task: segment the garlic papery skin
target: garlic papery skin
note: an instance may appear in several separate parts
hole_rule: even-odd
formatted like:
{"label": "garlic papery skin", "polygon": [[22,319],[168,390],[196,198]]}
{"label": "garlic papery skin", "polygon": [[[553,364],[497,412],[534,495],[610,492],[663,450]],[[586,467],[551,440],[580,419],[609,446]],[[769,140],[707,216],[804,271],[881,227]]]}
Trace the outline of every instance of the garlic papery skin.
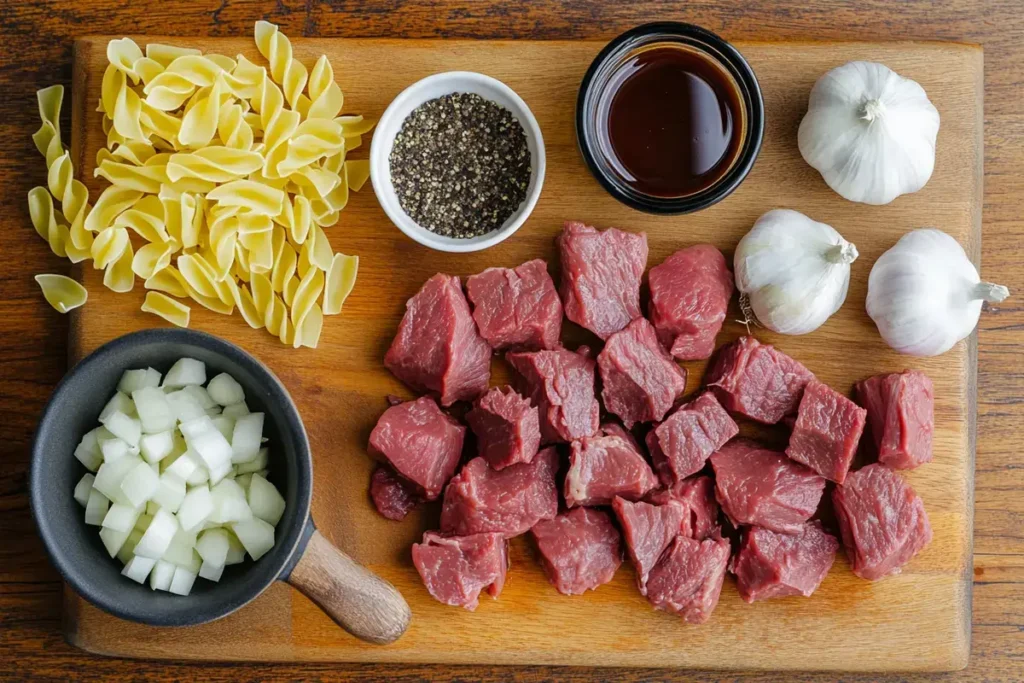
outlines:
{"label": "garlic papery skin", "polygon": [[1006,287],[981,281],[977,271],[958,242],[952,237],[937,229],[923,228],[909,232],[877,260],[869,275],[866,309],[887,345],[902,353],[917,356],[935,356],[946,352],[975,329],[984,302],[1000,302],[1010,294]]}
{"label": "garlic papery skin", "polygon": [[887,204],[900,195],[919,191],[931,177],[935,161],[935,147],[940,121],[939,114],[918,82],[900,76],[884,65],[872,62],[855,61],[831,70],[817,81],[810,94],[807,112],[799,127],[798,146],[805,161],[818,171],[833,190],[848,200],[876,205]]}
{"label": "garlic papery skin", "polygon": [[795,210],[777,209],[768,212],[759,218],[737,247],[734,258],[735,281],[737,288],[746,298],[757,322],[771,330],[786,335],[800,335],[814,331],[841,307],[847,295],[851,265],[858,256],[857,249],[829,225],[815,221]]}

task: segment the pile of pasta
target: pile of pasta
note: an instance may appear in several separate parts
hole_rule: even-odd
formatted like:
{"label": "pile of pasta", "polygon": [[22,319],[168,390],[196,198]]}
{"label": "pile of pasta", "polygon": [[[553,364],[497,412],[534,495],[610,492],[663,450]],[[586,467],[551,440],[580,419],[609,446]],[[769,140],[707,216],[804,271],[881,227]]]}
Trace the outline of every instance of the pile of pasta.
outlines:
{"label": "pile of pasta", "polygon": [[[91,206],[85,185],[75,178],[70,155],[61,142],[59,119],[64,89],[57,85],[37,93],[42,126],[33,138],[48,167],[47,188],[37,186],[29,194],[29,209],[35,229],[57,255],[75,262],[91,259],[111,291],[129,292],[140,277],[147,292],[142,309],[184,327],[191,317],[187,299],[226,316],[237,310],[252,328],[263,328],[292,347],[317,347],[325,315],[338,314],[355,283],[359,257],[334,252],[324,229],[337,223],[351,192],[359,190],[369,177],[368,161],[345,159],[374,124],[360,116],[342,116],[343,96],[325,55],[309,70],[293,57],[290,41],[272,24],[260,20],[255,27],[255,45],[270,67],[258,65],[240,55],[233,59],[188,48],[149,43],[144,52],[129,38],[109,42],[99,104],[107,145],[97,153],[95,175],[111,182]],[[48,300],[61,298],[68,287],[51,279]],[[65,303],[64,309],[85,300],[84,291]]]}

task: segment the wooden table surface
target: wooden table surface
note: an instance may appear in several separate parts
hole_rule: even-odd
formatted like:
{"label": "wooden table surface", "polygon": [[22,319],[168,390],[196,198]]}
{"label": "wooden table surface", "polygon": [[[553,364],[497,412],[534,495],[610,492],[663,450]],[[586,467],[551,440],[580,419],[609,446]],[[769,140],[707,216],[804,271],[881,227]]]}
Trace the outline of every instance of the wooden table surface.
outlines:
{"label": "wooden table surface", "polygon": [[[669,19],[699,23],[731,39],[937,39],[981,43],[985,49],[985,189],[983,265],[984,278],[1007,285],[1016,295],[982,318],[980,334],[972,660],[966,674],[899,676],[891,680],[923,681],[954,680],[1018,681],[1024,679],[1024,500],[1024,463],[1018,442],[1024,415],[1024,179],[1024,19],[1019,0],[788,0],[684,0],[637,2],[626,0],[534,0],[530,2],[445,2],[441,0],[222,2],[167,0],[160,2],[6,0],[0,7],[0,203],[0,255],[4,260],[0,306],[0,627],[0,681],[135,680],[344,680],[348,681],[497,680],[712,680],[769,681],[777,675],[590,669],[341,665],[179,665],[164,662],[122,661],[89,656],[66,645],[60,635],[61,582],[45,556],[28,509],[27,485],[28,453],[35,422],[51,390],[66,368],[67,322],[45,304],[31,276],[38,272],[67,272],[68,265],[55,257],[31,229],[25,199],[28,189],[45,181],[43,166],[28,136],[38,127],[34,91],[51,83],[70,83],[71,45],[77,35],[117,32],[193,35],[249,35],[257,17],[275,21],[291,36],[334,36],[546,38],[608,38],[644,20]],[[787,677],[787,680],[829,681],[834,674]],[[876,681],[879,676],[848,676],[843,681]]]}

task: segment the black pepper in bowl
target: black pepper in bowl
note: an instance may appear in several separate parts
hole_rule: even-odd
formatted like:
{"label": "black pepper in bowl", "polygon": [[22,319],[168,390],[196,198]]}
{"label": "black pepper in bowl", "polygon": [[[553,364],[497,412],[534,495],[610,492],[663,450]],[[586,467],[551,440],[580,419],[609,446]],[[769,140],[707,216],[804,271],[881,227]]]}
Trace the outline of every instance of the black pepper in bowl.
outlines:
{"label": "black pepper in bowl", "polygon": [[425,102],[410,113],[396,136],[389,159],[391,178],[401,207],[417,224],[439,235],[456,238],[470,238],[484,235],[501,227],[525,199],[531,176],[531,157],[522,125],[507,109],[474,93],[454,93]]}

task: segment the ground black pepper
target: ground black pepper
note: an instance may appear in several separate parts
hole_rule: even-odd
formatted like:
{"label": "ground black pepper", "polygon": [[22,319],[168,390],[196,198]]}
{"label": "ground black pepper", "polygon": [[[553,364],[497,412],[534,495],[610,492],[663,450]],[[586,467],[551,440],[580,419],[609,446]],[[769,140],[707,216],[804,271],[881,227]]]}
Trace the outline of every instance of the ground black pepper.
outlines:
{"label": "ground black pepper", "polygon": [[416,223],[437,234],[457,238],[469,238],[483,235],[501,227],[525,199],[531,176],[531,159],[524,130],[519,122],[507,109],[476,94],[455,93],[425,102],[409,114],[396,137],[389,159],[392,181],[402,208]]}

